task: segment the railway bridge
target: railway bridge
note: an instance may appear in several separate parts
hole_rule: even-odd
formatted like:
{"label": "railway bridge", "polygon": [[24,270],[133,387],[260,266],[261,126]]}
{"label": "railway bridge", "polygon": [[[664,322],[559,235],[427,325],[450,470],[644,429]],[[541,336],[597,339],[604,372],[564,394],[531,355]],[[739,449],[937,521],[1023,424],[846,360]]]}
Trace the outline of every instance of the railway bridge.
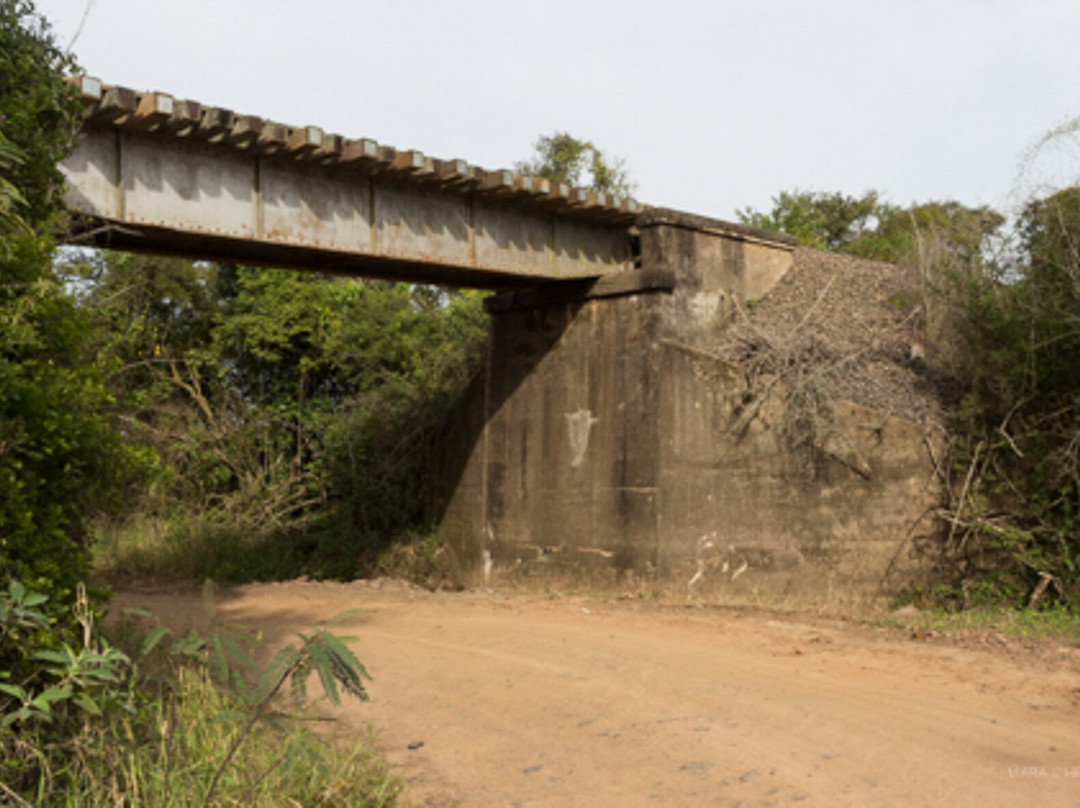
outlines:
{"label": "railway bridge", "polygon": [[485,308],[492,315],[490,357],[470,403],[447,438],[446,462],[440,470],[442,530],[463,568],[478,580],[540,576],[598,586],[677,586],[703,591],[822,592],[837,585],[873,587],[915,514],[926,509],[925,460],[908,449],[922,432],[893,418],[889,439],[863,448],[864,465],[875,472],[823,483],[798,480],[785,472],[775,410],[762,405],[738,436],[729,427],[747,393],[737,371],[707,350],[744,304],[762,298],[795,264],[795,242],[787,237],[527,176],[327,132],[314,125],[289,125],[156,92],[142,92],[84,77],[78,79],[85,115],[78,145],[64,163],[72,241],[107,248],[397,280],[492,289]]}

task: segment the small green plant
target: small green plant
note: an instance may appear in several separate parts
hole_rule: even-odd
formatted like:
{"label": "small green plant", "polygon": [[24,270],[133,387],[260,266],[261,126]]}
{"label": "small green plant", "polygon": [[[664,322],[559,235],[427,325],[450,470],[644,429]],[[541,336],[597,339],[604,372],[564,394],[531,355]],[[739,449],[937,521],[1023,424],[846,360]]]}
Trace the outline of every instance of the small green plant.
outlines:
{"label": "small green plant", "polygon": [[238,733],[216,771],[208,789],[203,804],[209,805],[223,774],[241,746],[251,733],[283,686],[289,681],[295,699],[300,703],[306,698],[307,682],[313,672],[317,675],[326,696],[335,706],[341,703],[337,685],[341,685],[345,692],[362,700],[369,699],[363,684],[363,678],[370,678],[365,668],[339,638],[329,632],[320,630],[309,636],[299,635],[302,642],[299,648],[291,644],[279,651],[273,662],[263,675],[256,691],[250,717]]}
{"label": "small green plant", "polygon": [[919,305],[921,298],[917,291],[911,290],[903,290],[892,295],[888,300],[889,304],[901,310],[908,311]]}
{"label": "small green plant", "polygon": [[320,629],[281,650],[264,669],[254,659],[255,640],[247,633],[227,625],[179,636],[153,621],[148,630],[132,633],[130,618],[151,618],[145,612],[129,615],[124,650],[107,642],[96,626],[82,588],[74,616],[82,631],[81,642],[73,644],[67,636],[52,637],[47,598],[13,581],[0,594],[0,658],[5,660],[0,687],[0,800],[23,804],[116,805],[221,805],[225,804],[390,805],[398,788],[369,747],[341,750],[275,714],[272,707],[286,684],[300,708],[306,701],[308,680],[315,675],[331,704],[340,704],[340,691],[365,700],[367,672],[340,637]]}

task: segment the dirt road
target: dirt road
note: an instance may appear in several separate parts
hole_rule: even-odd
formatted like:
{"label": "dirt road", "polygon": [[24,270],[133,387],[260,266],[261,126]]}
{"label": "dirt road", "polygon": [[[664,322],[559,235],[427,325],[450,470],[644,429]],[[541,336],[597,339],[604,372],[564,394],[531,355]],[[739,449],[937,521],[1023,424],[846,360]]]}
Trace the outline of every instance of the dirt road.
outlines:
{"label": "dirt road", "polygon": [[[1080,648],[988,640],[984,648],[913,639],[909,633],[761,613],[490,593],[432,594],[391,582],[367,584],[289,583],[220,589],[217,600],[220,618],[260,628],[271,645],[347,610],[362,610],[332,629],[358,638],[353,647],[374,677],[369,704],[349,703],[336,713],[342,735],[374,722],[389,760],[404,779],[406,804],[438,806],[956,806],[1080,806]],[[200,592],[128,591],[119,594],[115,606],[143,606],[182,624],[202,622]]]}

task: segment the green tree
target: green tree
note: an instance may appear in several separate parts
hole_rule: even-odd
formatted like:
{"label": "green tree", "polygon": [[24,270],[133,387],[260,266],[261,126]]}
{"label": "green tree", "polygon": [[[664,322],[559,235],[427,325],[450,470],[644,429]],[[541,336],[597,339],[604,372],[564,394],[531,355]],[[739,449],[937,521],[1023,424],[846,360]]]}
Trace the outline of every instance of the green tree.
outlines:
{"label": "green tree", "polygon": [[884,205],[877,212],[877,226],[844,245],[842,251],[871,259],[909,265],[930,260],[940,263],[946,259],[952,266],[980,264],[987,255],[987,241],[999,233],[1005,222],[1003,215],[986,206],[969,207],[955,201],[919,203],[908,208]]}
{"label": "green tree", "polygon": [[85,543],[88,518],[98,509],[113,505],[129,472],[131,459],[109,419],[110,400],[96,366],[82,352],[89,325],[52,271],[53,228],[61,222],[61,179],[56,165],[71,144],[79,114],[78,102],[62,76],[70,61],[55,47],[45,23],[35,15],[31,4],[20,0],[1,0],[0,5],[0,142],[7,143],[2,175],[5,198],[15,203],[21,225],[0,233],[0,577],[17,577],[62,605],[88,570]]}
{"label": "green tree", "polygon": [[0,234],[6,233],[17,228],[24,228],[25,224],[18,212],[18,208],[27,204],[15,184],[7,176],[21,160],[19,152],[0,134]]}
{"label": "green tree", "polygon": [[[541,136],[534,145],[534,155],[530,160],[519,162],[515,167],[517,171],[574,187],[585,187],[623,197],[632,196],[636,190],[636,185],[631,178],[623,160],[610,158],[590,141],[578,139],[565,132],[557,132],[551,135]],[[590,179],[587,183],[584,179],[586,173]]]}
{"label": "green tree", "polygon": [[264,467],[286,467],[308,494],[296,502],[320,501],[315,514],[325,527],[311,572],[346,576],[356,574],[358,555],[410,531],[424,531],[431,516],[435,440],[476,368],[487,327],[476,292],[440,292],[407,284],[322,277],[277,270],[241,269],[237,279],[237,295],[221,317],[214,334],[214,349],[228,368],[227,386],[258,420],[252,435]]}
{"label": "green tree", "polygon": [[860,197],[836,193],[785,191],[773,198],[773,208],[766,214],[748,207],[737,212],[740,221],[751,226],[795,236],[802,246],[851,254],[882,261],[897,263],[915,263],[926,250],[949,253],[954,259],[964,262],[980,257],[988,237],[996,233],[1005,221],[1001,215],[987,207],[970,208],[954,201],[924,203],[905,208],[884,202],[878,191],[869,191]]}
{"label": "green tree", "polygon": [[767,213],[758,212],[749,207],[736,212],[742,224],[795,236],[803,246],[819,249],[840,251],[873,230],[879,218],[889,208],[881,202],[878,192],[870,190],[861,197],[854,197],[840,193],[809,192],[796,190],[792,192],[785,191],[773,198],[773,209]]}
{"label": "green tree", "polygon": [[1076,289],[1076,268],[1080,266],[1080,187],[1071,187],[1059,191],[1045,198],[1032,201],[1025,208],[1021,216],[1019,225],[1021,240],[1032,274],[1044,282],[1063,285],[1070,290]]}
{"label": "green tree", "polygon": [[65,78],[75,68],[72,59],[57,47],[47,22],[37,14],[30,0],[0,0],[0,136],[18,150],[19,158],[6,169],[7,179],[25,200],[20,212],[27,224],[36,227],[44,224],[59,213],[62,208],[63,178],[57,167],[58,159],[67,153],[73,145],[81,114],[77,91]]}

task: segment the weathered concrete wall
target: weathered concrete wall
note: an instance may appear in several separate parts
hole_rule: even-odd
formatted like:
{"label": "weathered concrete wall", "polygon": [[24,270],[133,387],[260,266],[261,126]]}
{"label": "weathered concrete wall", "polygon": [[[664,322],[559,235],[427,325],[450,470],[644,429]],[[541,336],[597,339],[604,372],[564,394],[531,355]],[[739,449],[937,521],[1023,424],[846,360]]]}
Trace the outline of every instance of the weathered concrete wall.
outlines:
{"label": "weathered concrete wall", "polygon": [[610,584],[654,566],[657,549],[657,497],[660,393],[657,293],[646,293],[510,310],[492,317],[492,358],[469,406],[487,412],[484,425],[473,424],[475,439],[459,431],[454,454],[464,447],[470,459],[457,479],[442,527],[466,567],[503,576],[553,575],[598,584]]}
{"label": "weathered concrete wall", "polygon": [[736,311],[735,300],[746,302],[763,297],[793,265],[794,240],[777,234],[664,209],[653,209],[639,216],[638,222],[642,267],[663,267],[675,273],[676,286],[666,303],[662,321],[662,334],[693,344],[708,344],[729,325]]}
{"label": "weathered concrete wall", "polygon": [[939,498],[924,431],[919,425],[843,401],[836,402],[835,424],[814,473],[790,451],[781,433],[784,403],[783,389],[777,386],[750,420],[740,420],[749,396],[741,372],[724,362],[681,345],[665,342],[661,355],[665,374],[658,418],[664,426],[660,457],[660,578],[697,593],[824,599],[896,592],[916,570],[908,552],[913,534],[930,529],[930,513]]}
{"label": "weathered concrete wall", "polygon": [[837,402],[835,423],[814,476],[795,460],[779,433],[784,403],[779,384],[751,418],[741,417],[749,395],[741,371],[700,348],[728,324],[734,301],[764,295],[791,265],[789,242],[770,242],[757,232],[663,212],[641,221],[642,280],[664,267],[675,284],[625,282],[612,296],[572,295],[565,301],[549,290],[494,301],[491,360],[473,398],[474,413],[455,450],[466,462],[453,477],[442,529],[467,569],[488,582],[546,577],[555,585],[662,589],[704,594],[810,599],[866,597],[896,591],[914,573],[907,549],[938,497],[923,428],[853,404]]}

